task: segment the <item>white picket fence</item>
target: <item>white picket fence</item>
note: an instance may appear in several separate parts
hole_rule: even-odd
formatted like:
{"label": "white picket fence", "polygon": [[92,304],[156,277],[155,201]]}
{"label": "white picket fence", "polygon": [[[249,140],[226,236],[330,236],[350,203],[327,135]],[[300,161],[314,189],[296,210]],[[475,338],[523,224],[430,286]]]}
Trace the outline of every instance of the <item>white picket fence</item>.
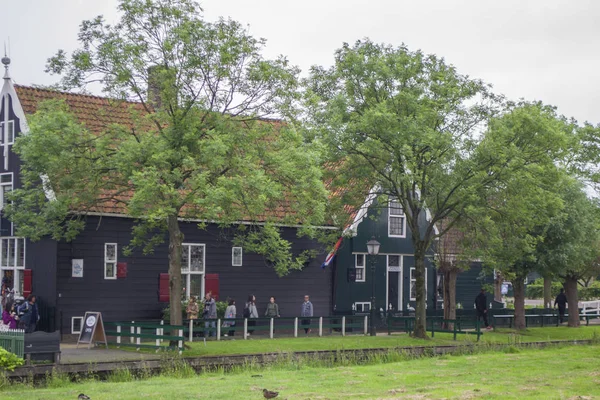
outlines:
{"label": "white picket fence", "polygon": [[594,301],[587,301],[581,302],[582,308],[581,315],[600,314],[600,300],[596,300]]}

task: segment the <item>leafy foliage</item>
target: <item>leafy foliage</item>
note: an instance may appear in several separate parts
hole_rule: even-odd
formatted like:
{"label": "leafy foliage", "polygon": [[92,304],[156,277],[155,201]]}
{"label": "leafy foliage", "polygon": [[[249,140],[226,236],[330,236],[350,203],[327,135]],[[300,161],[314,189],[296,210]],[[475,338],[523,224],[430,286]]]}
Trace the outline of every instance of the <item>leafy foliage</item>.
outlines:
{"label": "leafy foliage", "polygon": [[14,371],[14,369],[24,364],[24,360],[16,355],[0,347],[0,371]]}

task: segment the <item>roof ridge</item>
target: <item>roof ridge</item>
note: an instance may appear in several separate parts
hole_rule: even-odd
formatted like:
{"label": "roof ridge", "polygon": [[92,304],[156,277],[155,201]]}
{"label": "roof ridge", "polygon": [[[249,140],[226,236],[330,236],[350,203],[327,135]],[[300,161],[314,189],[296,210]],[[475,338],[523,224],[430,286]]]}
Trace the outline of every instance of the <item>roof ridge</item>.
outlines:
{"label": "roof ridge", "polygon": [[118,101],[126,103],[134,104],[139,105],[143,102],[120,99],[104,96],[93,95],[89,94],[79,93],[61,90],[49,88],[16,84],[13,86],[17,89],[22,89],[52,93],[56,93],[71,96],[94,99],[112,101]]}

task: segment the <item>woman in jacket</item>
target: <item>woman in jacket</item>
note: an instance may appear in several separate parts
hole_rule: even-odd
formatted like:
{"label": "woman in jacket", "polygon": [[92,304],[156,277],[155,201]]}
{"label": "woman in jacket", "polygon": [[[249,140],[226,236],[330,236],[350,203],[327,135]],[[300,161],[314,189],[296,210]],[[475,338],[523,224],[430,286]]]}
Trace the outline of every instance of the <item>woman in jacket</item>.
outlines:
{"label": "woman in jacket", "polygon": [[12,303],[7,303],[2,314],[2,321],[4,325],[8,326],[8,329],[17,329],[17,321],[18,317],[16,315],[14,308],[14,304]]}
{"label": "woman in jacket", "polygon": [[273,318],[280,317],[277,303],[275,301],[275,297],[271,296],[265,312],[265,317]]}
{"label": "woman in jacket", "polygon": [[[228,302],[228,306],[226,309],[224,317],[227,320],[223,323],[222,327],[225,328],[230,328],[235,326],[235,320],[237,312],[236,311],[235,300],[231,299]],[[226,333],[225,336],[229,336],[228,335],[233,337],[235,333],[235,330],[229,330],[227,335]],[[226,321],[228,320],[234,320],[232,321]]]}
{"label": "woman in jacket", "polygon": [[[245,305],[244,315],[244,319],[245,318],[253,319],[258,318],[258,314],[256,306],[256,298],[253,294],[248,297],[248,300]],[[248,321],[248,326],[256,326],[256,321],[250,321],[252,320]],[[253,330],[248,330],[247,336],[251,336],[249,335],[255,331]]]}
{"label": "woman in jacket", "polygon": [[196,320],[198,317],[199,310],[199,306],[198,304],[195,296],[190,296],[190,299],[188,304],[186,308],[187,316],[188,320]]}

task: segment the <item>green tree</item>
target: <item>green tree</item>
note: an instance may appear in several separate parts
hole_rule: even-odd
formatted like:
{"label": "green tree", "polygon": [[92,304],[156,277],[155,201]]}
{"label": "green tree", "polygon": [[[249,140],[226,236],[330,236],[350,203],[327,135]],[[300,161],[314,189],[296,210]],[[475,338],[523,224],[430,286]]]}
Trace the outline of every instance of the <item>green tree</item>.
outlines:
{"label": "green tree", "polygon": [[[264,254],[279,275],[301,268],[308,255],[291,256],[289,243],[281,238],[276,223],[304,225],[299,234],[312,234],[314,226],[323,225],[326,194],[321,177],[318,152],[306,144],[293,125],[265,119],[271,117],[285,117],[296,94],[298,69],[290,65],[283,56],[270,61],[261,55],[265,42],[254,38],[237,22],[223,19],[213,23],[202,20],[200,6],[192,0],[120,0],[120,21],[115,25],[107,25],[101,17],[82,23],[78,39],[82,47],[70,56],[61,50],[48,62],[48,71],[62,76],[61,87],[83,89],[90,83],[100,83],[105,93],[113,99],[136,101],[119,106],[130,110],[125,122],[114,121],[93,131],[78,122],[64,103],[54,101],[40,105],[39,110],[30,120],[30,135],[19,138],[15,147],[23,162],[23,189],[15,191],[10,214],[21,235],[35,239],[45,235],[60,239],[73,239],[84,225],[86,212],[97,210],[107,204],[116,205],[136,220],[131,247],[140,246],[147,252],[165,239],[169,242],[169,259],[171,324],[180,324],[182,287],[181,268],[183,234],[180,229],[181,220],[219,221],[223,227],[234,227],[236,221],[265,221],[264,229],[254,226],[236,231],[238,241],[247,241],[250,250]],[[44,189],[54,191],[55,201],[46,201]]]}
{"label": "green tree", "polygon": [[[307,112],[310,128],[306,134],[309,138],[325,145],[330,151],[329,160],[337,166],[333,187],[344,187],[347,195],[355,190],[354,197],[364,198],[364,181],[372,186],[377,185],[382,196],[398,199],[404,211],[414,247],[416,288],[416,319],[415,336],[426,337],[425,320],[426,313],[425,258],[435,240],[442,236],[467,214],[469,205],[478,198],[480,192],[495,184],[503,168],[502,159],[491,149],[477,153],[482,126],[498,108],[499,102],[486,84],[459,74],[454,68],[435,56],[410,51],[405,47],[396,48],[364,40],[352,46],[347,44],[335,52],[335,64],[331,68],[313,67],[307,83]],[[444,226],[438,230],[441,221],[445,221]],[[425,215],[429,216],[424,226]]]}

